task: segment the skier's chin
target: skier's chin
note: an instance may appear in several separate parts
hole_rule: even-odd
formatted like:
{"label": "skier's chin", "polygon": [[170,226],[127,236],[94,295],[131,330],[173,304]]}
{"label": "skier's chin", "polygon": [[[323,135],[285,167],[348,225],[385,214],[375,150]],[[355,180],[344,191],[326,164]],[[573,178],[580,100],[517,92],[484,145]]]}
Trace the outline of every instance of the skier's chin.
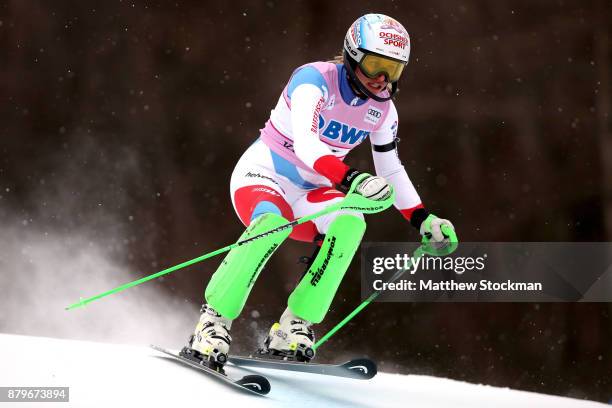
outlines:
{"label": "skier's chin", "polygon": [[363,84],[369,92],[375,95],[381,94],[386,88],[387,90],[387,82],[383,82],[385,83],[380,83],[376,84],[372,83],[367,83]]}

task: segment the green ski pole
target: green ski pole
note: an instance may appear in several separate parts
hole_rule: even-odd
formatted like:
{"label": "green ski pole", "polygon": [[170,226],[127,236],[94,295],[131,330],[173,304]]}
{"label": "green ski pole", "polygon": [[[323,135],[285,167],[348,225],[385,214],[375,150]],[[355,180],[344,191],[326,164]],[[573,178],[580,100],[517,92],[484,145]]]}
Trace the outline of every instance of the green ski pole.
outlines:
{"label": "green ski pole", "polygon": [[317,212],[303,217],[252,237],[226,246],[193,259],[179,264],[142,278],[125,284],[94,296],[80,300],[68,306],[64,309],[69,310],[84,306],[96,300],[124,290],[133,287],[194,264],[222,253],[227,252],[236,247],[247,244],[255,240],[307,222],[332,212],[345,209],[370,214],[379,212],[388,208],[393,204],[395,197],[393,190],[391,195],[387,199],[379,201],[371,200],[354,192],[355,187],[359,184],[358,180],[368,177],[368,174],[361,174],[354,181],[351,188],[343,200]]}

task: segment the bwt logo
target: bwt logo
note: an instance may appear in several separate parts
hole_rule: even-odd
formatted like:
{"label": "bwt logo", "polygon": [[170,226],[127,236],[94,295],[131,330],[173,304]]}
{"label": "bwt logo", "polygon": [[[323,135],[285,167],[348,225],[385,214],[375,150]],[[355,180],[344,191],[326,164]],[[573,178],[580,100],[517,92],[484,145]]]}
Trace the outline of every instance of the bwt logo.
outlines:
{"label": "bwt logo", "polygon": [[361,130],[353,127],[350,127],[346,124],[333,120],[332,120],[325,127],[325,121],[322,115],[319,118],[319,129],[324,129],[321,133],[322,136],[334,140],[339,138],[342,143],[355,144],[360,143],[369,136],[370,132],[365,130]]}

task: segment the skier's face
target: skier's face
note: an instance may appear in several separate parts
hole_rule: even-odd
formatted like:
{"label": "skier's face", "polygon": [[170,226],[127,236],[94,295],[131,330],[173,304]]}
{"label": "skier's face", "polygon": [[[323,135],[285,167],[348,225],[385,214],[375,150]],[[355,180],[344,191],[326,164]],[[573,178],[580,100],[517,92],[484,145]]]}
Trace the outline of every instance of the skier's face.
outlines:
{"label": "skier's face", "polygon": [[357,77],[364,86],[372,93],[376,95],[386,89],[388,83],[384,74],[381,74],[374,78],[370,78],[363,73],[358,66],[355,72]]}

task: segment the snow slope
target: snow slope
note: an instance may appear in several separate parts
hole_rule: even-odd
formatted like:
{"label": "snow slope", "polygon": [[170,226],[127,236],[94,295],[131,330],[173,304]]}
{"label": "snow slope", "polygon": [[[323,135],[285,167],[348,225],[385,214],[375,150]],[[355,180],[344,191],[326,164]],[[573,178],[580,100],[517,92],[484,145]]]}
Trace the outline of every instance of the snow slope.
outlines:
{"label": "snow slope", "polygon": [[[197,371],[173,362],[145,346],[141,347],[13,335],[0,334],[0,386],[70,386],[70,403],[57,403],[52,406],[97,407],[187,407],[206,406],[214,402],[216,406],[233,407],[353,407],[476,408],[480,407],[519,408],[584,408],[609,407],[599,403],[472,384],[434,377],[380,373],[372,380],[364,381],[267,370],[261,370],[270,380],[273,389],[267,397],[260,397],[232,389]],[[227,366],[228,373],[248,373],[247,370]],[[40,406],[42,403],[18,403],[16,407]]]}

